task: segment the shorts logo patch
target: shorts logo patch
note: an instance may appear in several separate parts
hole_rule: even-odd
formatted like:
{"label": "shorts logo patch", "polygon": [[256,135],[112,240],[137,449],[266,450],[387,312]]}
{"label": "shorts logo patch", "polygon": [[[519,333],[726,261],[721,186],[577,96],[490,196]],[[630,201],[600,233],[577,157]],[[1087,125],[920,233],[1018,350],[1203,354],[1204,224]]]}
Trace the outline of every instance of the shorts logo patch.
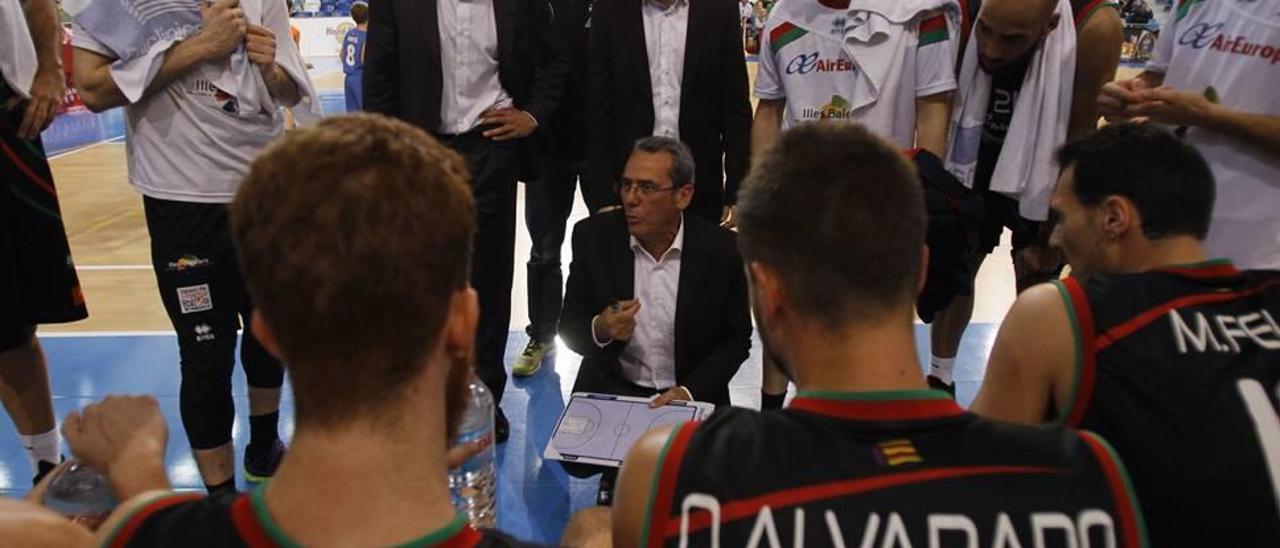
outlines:
{"label": "shorts logo patch", "polygon": [[200,284],[200,285],[181,287],[177,288],[177,292],[180,308],[182,314],[188,314],[207,311],[213,308],[210,289],[208,284]]}
{"label": "shorts logo patch", "polygon": [[213,333],[212,327],[206,324],[199,324],[194,327],[195,339],[198,342],[205,342],[214,340],[216,337]]}
{"label": "shorts logo patch", "polygon": [[167,264],[167,270],[181,272],[190,269],[211,265],[212,261],[191,254],[187,254],[174,261]]}

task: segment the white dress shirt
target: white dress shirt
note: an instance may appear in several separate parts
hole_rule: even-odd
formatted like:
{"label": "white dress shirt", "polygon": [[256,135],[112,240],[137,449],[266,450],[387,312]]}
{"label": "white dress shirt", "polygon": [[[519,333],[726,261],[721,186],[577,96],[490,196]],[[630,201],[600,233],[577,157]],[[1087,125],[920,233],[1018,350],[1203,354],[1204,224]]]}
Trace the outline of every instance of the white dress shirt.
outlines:
{"label": "white dress shirt", "polygon": [[[677,386],[675,370],[675,321],[684,237],[683,219],[671,247],[660,257],[654,258],[633,235],[630,242],[634,257],[634,295],[641,303],[632,337],[620,356],[620,363],[623,377],[634,384],[663,391]],[[611,342],[595,339],[596,344],[602,348]],[[595,333],[593,320],[593,339]]]}
{"label": "white dress shirt", "polygon": [[441,50],[442,76],[441,132],[447,134],[462,134],[478,127],[482,113],[492,108],[510,107],[514,102],[502,86],[499,79],[498,42],[493,0],[437,0],[437,11]]}
{"label": "white dress shirt", "polygon": [[689,10],[689,0],[675,0],[670,7],[665,7],[656,0],[643,0],[642,10],[655,118],[653,134],[678,139],[682,80],[683,75]]}

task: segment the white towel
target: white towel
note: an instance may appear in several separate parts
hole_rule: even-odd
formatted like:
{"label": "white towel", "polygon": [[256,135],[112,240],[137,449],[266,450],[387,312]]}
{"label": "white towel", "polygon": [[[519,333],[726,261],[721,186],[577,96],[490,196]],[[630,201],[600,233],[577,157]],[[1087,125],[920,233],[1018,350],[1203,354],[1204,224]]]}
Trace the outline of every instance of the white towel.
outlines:
{"label": "white towel", "polygon": [[26,21],[25,14],[18,0],[0,0],[0,72],[10,88],[23,98],[28,98],[38,66],[36,52]]}
{"label": "white towel", "polygon": [[950,36],[960,36],[961,8],[956,0],[855,0],[849,8],[844,35],[844,48],[857,67],[857,80],[852,108],[856,110],[878,101],[882,97],[889,98],[898,97],[895,88],[903,83],[902,66],[906,48],[915,46],[918,41],[918,30],[922,14],[940,11],[947,17]]}
{"label": "white towel", "polygon": [[[995,167],[990,189],[1017,199],[1021,217],[1038,221],[1047,220],[1050,199],[1059,174],[1054,157],[1055,151],[1065,140],[1069,123],[1076,58],[1076,31],[1069,0],[1059,0],[1060,24],[1046,38],[1034,53],[1017,99],[1004,146]],[[962,65],[949,138],[950,148],[946,168],[968,186],[972,188],[991,89],[992,76],[978,66],[978,50],[975,33],[970,37]]]}

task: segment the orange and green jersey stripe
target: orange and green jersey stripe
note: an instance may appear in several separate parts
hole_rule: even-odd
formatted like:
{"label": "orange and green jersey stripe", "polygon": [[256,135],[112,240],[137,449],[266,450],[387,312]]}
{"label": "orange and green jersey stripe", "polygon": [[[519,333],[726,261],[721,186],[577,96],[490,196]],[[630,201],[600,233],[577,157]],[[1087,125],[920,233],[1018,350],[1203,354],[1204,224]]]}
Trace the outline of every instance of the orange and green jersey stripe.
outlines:
{"label": "orange and green jersey stripe", "polygon": [[808,34],[808,31],[789,22],[784,22],[770,31],[770,40],[772,52],[776,53],[784,47],[794,41]]}
{"label": "orange and green jersey stripe", "polygon": [[937,15],[924,20],[920,24],[918,46],[922,47],[946,41],[949,37],[949,30],[945,16],[941,15]]}

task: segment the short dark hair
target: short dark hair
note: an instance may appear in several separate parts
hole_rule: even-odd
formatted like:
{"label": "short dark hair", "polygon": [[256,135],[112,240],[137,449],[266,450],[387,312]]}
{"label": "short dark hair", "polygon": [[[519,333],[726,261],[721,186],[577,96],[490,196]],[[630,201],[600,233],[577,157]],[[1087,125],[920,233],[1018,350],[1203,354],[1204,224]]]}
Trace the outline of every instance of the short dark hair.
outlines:
{"label": "short dark hair", "polygon": [[367,3],[361,2],[356,2],[351,7],[350,13],[353,20],[358,24],[365,24],[368,20],[369,7]]}
{"label": "short dark hair", "polygon": [[438,343],[453,294],[467,287],[472,243],[474,209],[468,175],[462,158],[417,127],[381,115],[357,114],[326,119],[315,126],[291,131],[256,158],[230,209],[233,234],[245,282],[256,309],[273,329],[293,383],[299,425],[326,427],[361,418],[381,418],[408,394],[409,381],[422,372],[425,357]]}
{"label": "short dark hair", "polygon": [[633,151],[640,151],[652,154],[659,153],[666,153],[672,158],[672,165],[669,175],[673,184],[678,187],[692,185],[695,177],[695,165],[690,148],[679,140],[663,136],[651,136],[639,139],[633,147]]}
{"label": "short dark hair", "polygon": [[777,270],[797,309],[834,329],[851,322],[879,321],[914,302],[920,272],[926,225],[921,185],[914,168],[899,150],[861,125],[846,123],[813,123],[798,126],[784,133],[776,144],[764,153],[742,187],[736,209],[741,250],[746,262],[764,262]]}
{"label": "short dark hair", "polygon": [[1063,146],[1056,156],[1063,169],[1074,166],[1074,194],[1085,206],[1097,205],[1108,196],[1119,195],[1133,202],[1141,217],[1143,235],[1152,240],[1178,235],[1189,235],[1203,240],[1208,232],[1215,196],[1215,179],[1207,163],[1198,151],[1169,132],[1150,123],[1120,123],[1107,126]]}

